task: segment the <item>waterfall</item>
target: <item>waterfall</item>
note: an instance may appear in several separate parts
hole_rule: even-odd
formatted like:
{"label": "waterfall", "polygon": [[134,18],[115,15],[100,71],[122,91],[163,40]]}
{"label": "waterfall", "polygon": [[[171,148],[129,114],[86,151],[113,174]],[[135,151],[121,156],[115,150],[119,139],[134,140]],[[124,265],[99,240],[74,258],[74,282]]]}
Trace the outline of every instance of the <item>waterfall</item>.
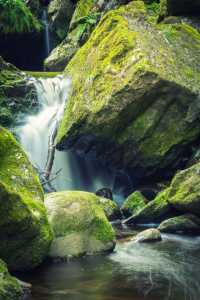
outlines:
{"label": "waterfall", "polygon": [[[29,76],[29,80],[33,83],[37,91],[40,110],[38,114],[34,116],[28,116],[25,121],[25,125],[20,128],[19,133],[19,142],[29,158],[31,163],[35,166],[38,164],[43,171],[47,160],[48,146],[48,139],[57,122],[60,123],[63,116],[70,90],[70,79],[60,75],[52,79],[46,79],[42,78],[38,79]],[[51,182],[59,191],[70,190],[81,190],[95,193],[98,189],[106,187],[112,190],[113,188],[115,177],[115,172],[107,167],[96,161],[76,156],[67,152],[61,152],[56,150],[52,171],[56,172],[62,167],[61,176],[57,179]]]}
{"label": "waterfall", "polygon": [[46,56],[47,58],[50,54],[50,40],[49,25],[47,19],[47,14],[45,9],[42,14],[42,22],[45,27],[45,38],[46,52]]}

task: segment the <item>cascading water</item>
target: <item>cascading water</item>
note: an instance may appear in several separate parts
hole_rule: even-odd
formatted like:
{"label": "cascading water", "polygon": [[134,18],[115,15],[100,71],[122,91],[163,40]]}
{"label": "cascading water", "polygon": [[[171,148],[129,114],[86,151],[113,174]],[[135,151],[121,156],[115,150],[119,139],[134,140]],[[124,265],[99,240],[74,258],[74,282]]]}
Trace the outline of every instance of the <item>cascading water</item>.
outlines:
{"label": "cascading water", "polygon": [[46,52],[46,56],[47,58],[50,54],[50,37],[49,28],[49,24],[47,20],[47,14],[45,9],[42,14],[42,22],[45,27],[45,40]]}
{"label": "cascading water", "polygon": [[[54,127],[61,121],[70,90],[70,79],[60,75],[52,79],[47,79],[41,78],[37,80],[31,76],[29,80],[33,82],[36,88],[37,92],[40,109],[39,115],[26,117],[26,123],[19,131],[19,141],[22,147],[28,155],[31,162],[35,167],[38,164],[41,169],[44,170],[46,165],[48,150],[48,140]],[[115,172],[99,163],[95,161],[76,156],[67,152],[61,152],[56,150],[52,171],[56,172],[62,168],[61,175],[60,177],[52,182],[58,191],[71,190],[81,190],[95,193],[99,189],[105,187],[113,189],[115,176]],[[118,198],[123,201],[121,194]]]}

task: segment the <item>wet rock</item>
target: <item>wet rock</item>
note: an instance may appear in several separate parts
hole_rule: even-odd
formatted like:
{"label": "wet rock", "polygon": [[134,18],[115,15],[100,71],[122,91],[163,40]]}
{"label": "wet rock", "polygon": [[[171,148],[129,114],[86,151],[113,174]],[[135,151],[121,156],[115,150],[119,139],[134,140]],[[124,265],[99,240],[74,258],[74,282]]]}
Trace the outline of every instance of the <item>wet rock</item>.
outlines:
{"label": "wet rock", "polygon": [[186,165],[186,168],[189,168],[194,165],[200,162],[200,147],[198,147],[194,152],[193,154]]}
{"label": "wet rock", "polygon": [[200,8],[200,4],[199,0],[192,0],[194,1],[188,0],[177,0],[173,1],[169,0],[161,0],[160,2],[160,6],[158,12],[158,22],[160,22],[168,16],[170,15],[174,15],[176,16],[180,15],[195,14],[199,14]]}
{"label": "wet rock", "polygon": [[120,219],[121,219],[122,216],[119,209],[118,205],[113,201],[109,199],[101,198],[100,197],[100,202],[103,208],[105,214],[109,222],[114,221]]}
{"label": "wet rock", "polygon": [[154,174],[154,180],[159,180],[163,177],[171,176],[180,166],[191,143],[196,140],[200,133],[198,107],[200,107],[199,92],[200,81],[199,76],[200,60],[192,58],[199,56],[199,33],[186,25],[156,25],[151,23],[147,17],[145,6],[141,1],[134,1],[116,11],[111,11],[103,17],[93,32],[91,37],[70,61],[65,70],[66,75],[73,77],[70,99],[61,125],[58,134],[56,146],[58,150],[66,150],[75,154],[96,159],[114,169],[138,178],[151,178]]}
{"label": "wet rock", "polygon": [[124,203],[121,208],[121,212],[123,213],[125,217],[130,217],[128,216],[134,215],[147,204],[147,200],[145,198],[139,191],[136,191],[128,197]]}
{"label": "wet rock", "polygon": [[78,50],[80,47],[79,42],[77,38],[77,29],[75,29],[75,30],[68,34],[68,36],[63,40],[61,44],[56,47],[51,53],[50,56],[45,59],[44,64],[44,70],[52,72],[52,71],[56,72],[63,71],[68,63]]}
{"label": "wet rock", "polygon": [[32,288],[32,285],[28,283],[24,282],[20,280],[15,277],[13,277],[18,283],[22,289],[25,293],[30,293]]}
{"label": "wet rock", "polygon": [[146,224],[153,223],[158,224],[171,217],[176,216],[181,214],[181,212],[175,209],[167,200],[168,190],[165,190],[162,194],[156,197],[156,199],[150,202],[132,216],[126,220],[122,221],[123,223],[132,224]]}
{"label": "wet rock", "polygon": [[96,193],[97,196],[112,200],[113,200],[113,198],[112,191],[110,189],[106,188],[101,188],[103,189],[99,189]]}
{"label": "wet rock", "polygon": [[156,229],[151,229],[153,228],[149,229],[143,231],[135,236],[132,240],[132,241],[137,242],[143,243],[148,242],[154,242],[161,241],[161,236],[160,232]]}
{"label": "wet rock", "polygon": [[0,214],[0,256],[7,264],[9,270],[25,270],[34,268],[41,262],[49,249],[53,236],[47,216],[44,204],[44,196],[43,191],[36,174],[26,155],[20,146],[9,132],[1,127],[0,128]]}
{"label": "wet rock", "polygon": [[166,190],[167,196],[167,201],[177,209],[183,212],[184,213],[191,212],[200,216],[200,196],[199,192],[200,176],[200,163],[199,163],[187,169],[177,173],[172,182],[170,186],[171,187]]}
{"label": "wet rock", "polygon": [[40,4],[38,0],[27,0],[26,2],[26,6],[29,7],[30,10],[32,14],[35,14],[33,15],[37,16],[40,9]]}
{"label": "wet rock", "polygon": [[0,288],[0,299],[3,300],[8,300],[6,299],[13,300],[21,300],[24,293],[19,284],[17,280],[9,274],[6,263],[4,263],[0,258],[0,283],[1,281]]}
{"label": "wet rock", "polygon": [[45,205],[47,209],[48,217],[54,233],[54,238],[47,256],[50,259],[60,259],[62,260],[70,258],[80,257],[84,255],[89,255],[95,253],[99,253],[113,250],[116,242],[115,238],[115,234],[105,215],[99,199],[95,194],[85,192],[73,191],[69,191],[67,192],[58,192],[45,196]]}
{"label": "wet rock", "polygon": [[189,213],[184,215],[183,215],[166,220],[160,224],[158,228],[157,229],[162,232],[168,232],[173,233],[177,231],[186,232],[196,232],[200,231],[200,220],[196,215]]}
{"label": "wet rock", "polygon": [[53,40],[54,46],[56,46],[62,42],[66,37],[69,29],[70,21],[72,17],[74,11],[74,7],[73,3],[69,0],[52,0],[47,8],[47,14],[51,25],[51,29],[50,32]]}
{"label": "wet rock", "polygon": [[20,73],[20,71],[11,64],[5,63],[0,56],[0,126],[8,127],[18,125],[23,121],[23,117],[28,114],[35,113],[38,111],[37,94],[34,86],[29,84],[25,79]]}

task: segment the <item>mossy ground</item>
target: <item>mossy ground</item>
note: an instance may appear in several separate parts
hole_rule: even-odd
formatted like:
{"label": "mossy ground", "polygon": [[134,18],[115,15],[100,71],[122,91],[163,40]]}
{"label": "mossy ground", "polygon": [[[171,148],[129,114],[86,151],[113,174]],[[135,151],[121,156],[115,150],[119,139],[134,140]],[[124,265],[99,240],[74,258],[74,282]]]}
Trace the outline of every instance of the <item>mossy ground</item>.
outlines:
{"label": "mossy ground", "polygon": [[47,218],[46,211],[43,201],[44,197],[42,188],[39,182],[36,174],[26,155],[19,145],[10,133],[1,127],[0,128],[0,200],[1,204],[0,223],[0,230],[1,234],[0,243],[0,256],[8,265],[8,269],[29,269],[38,265],[42,260],[47,252],[52,240],[52,232]]}

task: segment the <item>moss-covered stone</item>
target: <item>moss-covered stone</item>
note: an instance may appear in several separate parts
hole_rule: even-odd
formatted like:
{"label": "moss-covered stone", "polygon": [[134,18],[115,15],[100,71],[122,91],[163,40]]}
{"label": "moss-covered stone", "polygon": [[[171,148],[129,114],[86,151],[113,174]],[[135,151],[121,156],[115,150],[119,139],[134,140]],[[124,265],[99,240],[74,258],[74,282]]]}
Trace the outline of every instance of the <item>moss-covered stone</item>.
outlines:
{"label": "moss-covered stone", "polygon": [[58,192],[45,196],[45,205],[47,209],[47,214],[54,233],[54,239],[47,257],[54,259],[64,259],[83,256],[84,255],[89,255],[93,253],[99,253],[113,250],[115,246],[115,234],[108,221],[103,211],[99,198],[94,194],[85,192],[73,191],[67,192]]}
{"label": "moss-covered stone", "polygon": [[49,248],[53,237],[49,222],[47,218],[46,211],[43,201],[44,197],[43,191],[36,174],[26,155],[20,146],[9,132],[1,127],[0,128],[0,204],[1,208],[0,213],[0,256],[7,264],[9,269],[16,270],[24,270],[33,268],[41,263]]}
{"label": "moss-covered stone", "polygon": [[3,300],[8,300],[6,299],[13,300],[21,300],[24,293],[19,284],[9,273],[7,268],[6,263],[4,263],[0,258],[0,299]]}
{"label": "moss-covered stone", "polygon": [[114,221],[120,219],[121,219],[122,216],[121,215],[118,205],[113,201],[109,199],[104,198],[100,198],[100,202],[103,208],[105,214],[108,220],[108,221],[112,222],[110,221]]}
{"label": "moss-covered stone", "polygon": [[189,168],[194,165],[200,162],[200,147],[198,147],[194,152],[193,154],[186,165],[186,168]]}
{"label": "moss-covered stone", "polygon": [[132,241],[142,243],[150,242],[154,242],[161,241],[161,235],[159,231],[160,230],[154,229],[150,228],[152,229],[148,229],[141,232],[135,236],[132,240]]}
{"label": "moss-covered stone", "polygon": [[199,190],[200,184],[200,163],[199,163],[187,169],[182,171],[177,174],[176,175],[173,180],[168,190],[167,201],[176,208],[185,213],[190,212],[191,212],[200,216],[200,194]]}
{"label": "moss-covered stone", "polygon": [[45,59],[44,64],[44,70],[47,71],[64,71],[65,68],[68,63],[78,50],[80,47],[79,42],[77,38],[77,32],[78,28],[75,29],[75,30],[68,34],[68,35],[61,44],[56,47],[51,53],[49,57]]}
{"label": "moss-covered stone", "polygon": [[4,62],[0,55],[0,126],[8,127],[16,125],[20,118],[20,122],[25,114],[36,113],[38,109],[36,92],[33,84],[29,84],[21,75],[19,70],[11,64]]}
{"label": "moss-covered stone", "polygon": [[119,10],[108,12],[102,19],[92,34],[89,40],[75,55],[65,69],[65,73],[73,77],[71,94],[57,138],[57,149],[62,150],[68,149],[74,153],[97,159],[113,168],[138,177],[147,177],[155,173],[159,176],[165,169],[165,175],[172,175],[181,162],[191,142],[199,136],[200,132],[198,113],[200,105],[199,94],[200,79],[199,72],[200,65],[199,54],[200,34],[187,25],[163,25],[157,26],[151,23],[146,16],[146,10],[142,1],[133,1],[126,6],[122,6]]}
{"label": "moss-covered stone", "polygon": [[69,29],[70,21],[72,17],[74,11],[74,7],[73,3],[69,0],[55,0],[51,1],[47,8],[48,19],[49,19],[51,25],[50,30],[54,45],[55,46],[59,45],[66,37]]}
{"label": "moss-covered stone", "polygon": [[196,16],[192,15],[184,15],[182,16],[170,16],[163,20],[161,24],[179,24],[188,25],[192,27],[192,28],[196,30],[200,33],[200,15]]}
{"label": "moss-covered stone", "polygon": [[200,220],[196,215],[190,213],[176,217],[171,218],[161,223],[157,229],[162,232],[168,232],[173,233],[178,231],[185,232],[196,232],[200,231]]}
{"label": "moss-covered stone", "polygon": [[147,202],[145,198],[139,191],[136,191],[130,195],[126,200],[123,205],[122,204],[121,210],[126,217],[128,217],[135,214],[147,204]]}

